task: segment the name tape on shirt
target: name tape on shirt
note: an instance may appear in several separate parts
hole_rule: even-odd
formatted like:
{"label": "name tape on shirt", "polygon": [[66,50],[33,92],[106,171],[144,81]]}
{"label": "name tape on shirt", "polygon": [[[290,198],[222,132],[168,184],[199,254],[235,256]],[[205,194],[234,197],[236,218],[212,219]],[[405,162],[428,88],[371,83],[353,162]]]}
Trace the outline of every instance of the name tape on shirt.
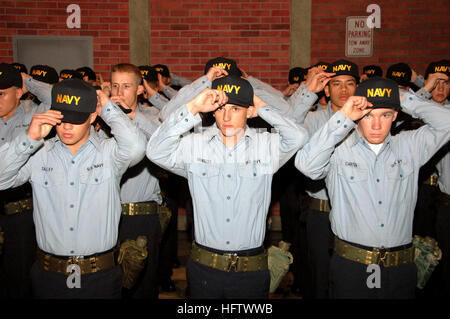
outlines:
{"label": "name tape on shirt", "polygon": [[32,71],[32,75],[37,75],[45,77],[47,73],[47,71],[45,71],[36,69]]}
{"label": "name tape on shirt", "polygon": [[341,64],[340,65],[334,66],[333,67],[333,72],[342,71],[350,71],[352,67],[351,65]]}
{"label": "name tape on shirt", "polygon": [[75,105],[78,106],[78,104],[81,98],[81,96],[70,96],[66,94],[57,94],[56,101],[58,103],[63,103],[67,104],[72,105],[72,102],[75,101]]}
{"label": "name tape on shirt", "polygon": [[390,97],[392,90],[393,89],[381,88],[373,88],[371,89],[367,89],[367,97],[385,97],[386,93],[388,98],[389,97]]}
{"label": "name tape on shirt", "polygon": [[233,93],[233,90],[236,96],[241,88],[241,86],[232,85],[226,84],[223,85],[219,85],[217,86],[217,90],[219,90],[223,91],[227,93]]}

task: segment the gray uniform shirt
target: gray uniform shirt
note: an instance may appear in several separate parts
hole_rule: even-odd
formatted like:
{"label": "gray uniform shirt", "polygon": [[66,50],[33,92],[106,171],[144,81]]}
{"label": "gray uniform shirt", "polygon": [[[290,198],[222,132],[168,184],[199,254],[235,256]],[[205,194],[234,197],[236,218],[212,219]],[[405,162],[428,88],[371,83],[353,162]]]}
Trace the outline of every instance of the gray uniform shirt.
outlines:
{"label": "gray uniform shirt", "polygon": [[[115,246],[117,239],[118,227],[121,211],[119,192],[119,183],[122,175],[132,161],[140,161],[144,156],[146,141],[145,136],[115,104],[111,102],[102,108],[101,116],[112,129],[113,139],[101,139],[95,134],[91,134],[74,156],[57,136],[45,142],[32,140],[23,131],[9,145],[15,152],[6,152],[0,167],[0,189],[16,187],[30,181],[33,191],[33,213],[38,247],[51,254],[68,256],[73,255],[90,255],[108,250]],[[39,148],[35,155],[29,156]]]}
{"label": "gray uniform shirt", "polygon": [[407,244],[412,241],[412,226],[414,210],[417,198],[419,170],[450,137],[450,111],[423,100],[411,93],[405,93],[401,102],[403,110],[415,118],[420,118],[427,124],[416,130],[403,132],[395,136],[388,136],[377,156],[356,129],[349,135],[355,124],[338,110],[325,125],[311,137],[310,141],[296,154],[295,165],[301,172],[313,179],[325,179],[331,202],[330,221],[334,234],[342,239],[367,246],[386,248]]}
{"label": "gray uniform shirt", "polygon": [[244,135],[234,147],[228,148],[223,142],[216,124],[206,128],[204,132],[195,133],[180,137],[202,121],[199,115],[192,115],[184,104],[167,119],[152,136],[147,147],[147,156],[155,163],[172,172],[188,179],[194,210],[195,238],[198,243],[215,249],[235,251],[260,247],[263,243],[266,226],[266,219],[270,203],[272,175],[307,141],[307,133],[305,129],[300,129],[290,120],[282,117],[277,111],[267,106],[259,108],[258,115],[278,130],[279,133],[260,132],[256,129],[247,127]]}
{"label": "gray uniform shirt", "polygon": [[[136,165],[128,169],[122,178],[121,183],[120,198],[123,203],[134,203],[150,201],[155,201],[160,205],[162,202],[161,192],[158,179],[152,174],[150,161],[145,157]],[[148,141],[150,137],[162,122],[159,122],[158,116],[149,111],[149,107],[138,104],[136,111],[136,115],[133,121],[137,127],[143,131],[146,136],[146,140]]]}

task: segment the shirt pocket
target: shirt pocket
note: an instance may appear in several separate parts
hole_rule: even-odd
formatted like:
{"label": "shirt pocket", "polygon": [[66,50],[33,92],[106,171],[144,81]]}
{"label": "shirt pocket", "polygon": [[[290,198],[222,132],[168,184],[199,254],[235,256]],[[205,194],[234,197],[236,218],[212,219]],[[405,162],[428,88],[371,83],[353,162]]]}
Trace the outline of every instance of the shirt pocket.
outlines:
{"label": "shirt pocket", "polygon": [[45,188],[49,188],[57,186],[63,185],[65,180],[65,176],[64,172],[65,171],[52,169],[51,171],[43,171],[38,174],[33,178],[33,182]]}
{"label": "shirt pocket", "polygon": [[220,172],[219,168],[212,165],[210,164],[194,163],[190,165],[189,170],[192,174],[193,175],[197,178],[205,179],[217,177],[218,176]]}
{"label": "shirt pocket", "polygon": [[389,179],[394,180],[402,181],[410,177],[410,176],[413,172],[414,171],[412,163],[409,161],[405,160],[401,159],[403,160],[397,160],[394,164],[390,164],[387,169],[387,175]]}
{"label": "shirt pocket", "polygon": [[360,182],[367,181],[368,177],[368,173],[367,169],[365,169],[357,167],[344,165],[339,165],[338,168],[338,174],[344,178],[348,183],[355,183]]}
{"label": "shirt pocket", "polygon": [[105,165],[99,168],[94,168],[89,171],[80,173],[80,183],[83,184],[96,185],[101,184],[110,179],[112,174],[112,171]]}
{"label": "shirt pocket", "polygon": [[268,164],[249,164],[247,165],[240,165],[238,168],[238,172],[240,177],[247,178],[256,179],[265,175],[267,175],[272,174],[272,170],[270,165]]}

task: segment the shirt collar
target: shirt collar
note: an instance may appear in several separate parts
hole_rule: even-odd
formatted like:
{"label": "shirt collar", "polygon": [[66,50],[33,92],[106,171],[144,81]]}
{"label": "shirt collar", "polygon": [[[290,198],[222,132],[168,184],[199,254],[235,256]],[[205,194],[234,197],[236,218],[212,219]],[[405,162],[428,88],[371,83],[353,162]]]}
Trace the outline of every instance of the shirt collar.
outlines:
{"label": "shirt collar", "polygon": [[[90,142],[99,152],[100,150],[100,142],[101,138],[99,137],[97,132],[95,130],[93,125],[91,125],[90,128],[90,134],[88,139],[83,145]],[[47,146],[48,150],[50,150],[54,147],[56,143],[60,142],[62,143],[58,135],[56,133],[55,137],[47,141]]]}
{"label": "shirt collar", "polygon": [[[212,141],[216,136],[221,142],[222,138],[221,133],[219,129],[216,124],[214,124],[204,130],[204,134],[206,134],[208,142]],[[244,135],[238,142],[238,144],[240,140],[244,138],[247,138],[254,139],[256,135],[255,129],[250,128],[247,124]]]}
{"label": "shirt collar", "polygon": [[7,122],[8,122],[16,118],[22,118],[25,112],[23,108],[23,102],[21,101],[14,111],[13,116],[6,120],[1,119],[2,121]]}
{"label": "shirt collar", "polygon": [[[366,147],[370,148],[367,141],[365,139],[360,133],[357,127],[355,127],[354,130],[354,132],[349,136],[351,144],[352,147],[359,143],[363,144]],[[384,142],[384,144],[380,152],[386,147],[386,145],[390,144],[391,138],[392,137],[390,133],[389,132]]]}

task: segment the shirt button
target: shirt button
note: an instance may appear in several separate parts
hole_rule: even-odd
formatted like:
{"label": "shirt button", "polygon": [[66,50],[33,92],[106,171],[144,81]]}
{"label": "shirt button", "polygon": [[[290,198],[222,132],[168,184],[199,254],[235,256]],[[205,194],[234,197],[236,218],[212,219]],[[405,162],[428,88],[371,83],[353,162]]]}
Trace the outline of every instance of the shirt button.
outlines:
{"label": "shirt button", "polygon": [[352,180],[355,178],[352,176],[349,178]]}
{"label": "shirt button", "polygon": [[43,183],[46,185],[49,183],[46,181]]}
{"label": "shirt button", "polygon": [[227,155],[230,157],[233,155],[230,153]]}
{"label": "shirt button", "polygon": [[73,186],[74,184],[74,182],[70,182],[70,185]]}
{"label": "shirt button", "polygon": [[179,114],[181,115],[179,116],[183,116],[183,112]]}
{"label": "shirt button", "polygon": [[337,120],[338,125],[340,122],[340,120]]}
{"label": "shirt button", "polygon": [[70,208],[73,208],[75,206],[72,204],[70,204]]}
{"label": "shirt button", "polygon": [[70,162],[73,164],[75,164],[75,161],[73,160]]}
{"label": "shirt button", "polygon": [[400,178],[404,177],[402,176],[404,175],[400,174]]}
{"label": "shirt button", "polygon": [[347,128],[347,125],[345,123],[344,128]]}
{"label": "shirt button", "polygon": [[30,145],[30,149],[33,149],[33,145]]}
{"label": "shirt button", "polygon": [[25,146],[26,146],[26,142],[23,142],[22,145]]}
{"label": "shirt button", "polygon": [[381,227],[384,227],[384,224],[381,224]]}
{"label": "shirt button", "polygon": [[229,201],[231,197],[229,196],[227,196],[227,198]]}
{"label": "shirt button", "polygon": [[73,254],[74,252],[74,250],[71,250],[70,253]]}
{"label": "shirt button", "polygon": [[380,204],[382,204],[382,201],[377,202]]}
{"label": "shirt button", "polygon": [[108,113],[110,110],[110,108],[107,108]]}
{"label": "shirt button", "polygon": [[185,122],[188,122],[188,119],[186,117]]}
{"label": "shirt button", "polygon": [[1,140],[5,140],[6,139],[2,137]]}
{"label": "shirt button", "polygon": [[255,173],[253,173],[253,176],[257,176],[257,174]]}
{"label": "shirt button", "polygon": [[227,246],[229,244],[231,243],[228,241],[226,241]]}
{"label": "shirt button", "polygon": [[72,227],[70,227],[70,231],[73,231],[75,229]]}
{"label": "shirt button", "polygon": [[378,182],[380,182],[380,180],[378,179],[375,180]]}
{"label": "shirt button", "polygon": [[231,178],[231,174],[228,174],[227,177],[230,178]]}
{"label": "shirt button", "polygon": [[98,182],[98,178],[95,178],[95,182]]}
{"label": "shirt button", "polygon": [[228,222],[230,222],[230,219],[228,218],[225,220]]}
{"label": "shirt button", "polygon": [[201,174],[204,176],[206,176],[206,173],[204,172]]}

